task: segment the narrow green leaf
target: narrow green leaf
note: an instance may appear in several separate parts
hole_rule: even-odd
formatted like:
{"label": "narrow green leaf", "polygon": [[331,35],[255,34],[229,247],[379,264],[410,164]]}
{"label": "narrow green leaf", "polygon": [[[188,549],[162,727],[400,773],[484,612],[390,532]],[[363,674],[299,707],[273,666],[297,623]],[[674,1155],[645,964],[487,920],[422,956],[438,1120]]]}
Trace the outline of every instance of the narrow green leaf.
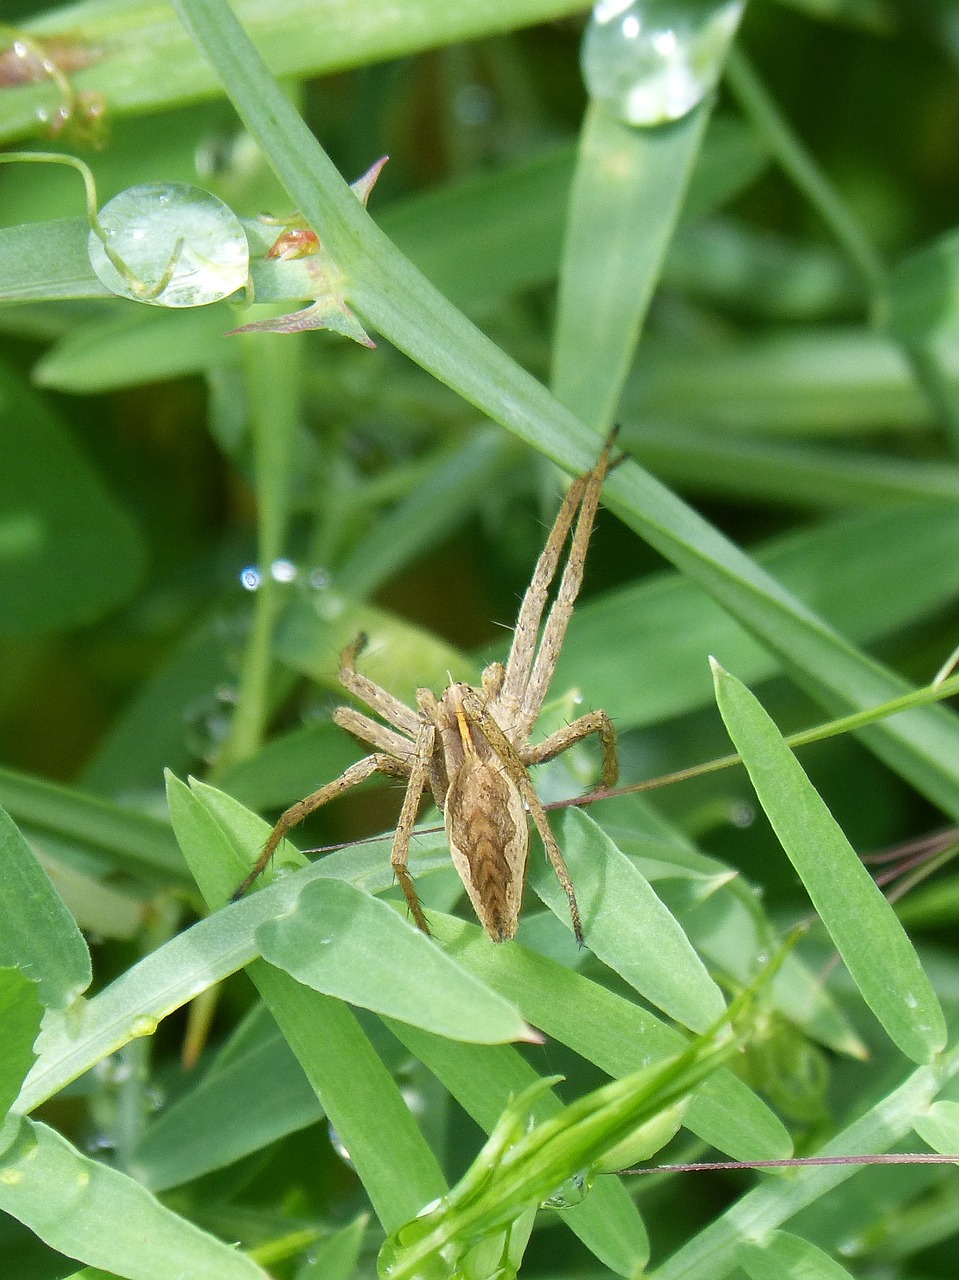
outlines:
{"label": "narrow green leaf", "polygon": [[[704,1033],[724,1013],[725,1001],[681,928],[632,861],[622,854],[608,835],[584,811],[574,808],[565,813],[561,844],[579,904],[586,945],[599,958],[626,979],[645,998],[685,1026]],[[550,865],[534,853],[529,880],[548,906],[562,919],[569,920],[569,905]]]}
{"label": "narrow green leaf", "polygon": [[772,721],[753,695],[736,679],[714,663],[717,702],[731,738],[748,771],[760,803],[862,995],[891,1038],[907,1056],[920,1063],[929,1061],[946,1044],[946,1026],[939,1002],[913,948],[893,910],[868,873]]}
{"label": "narrow green leaf", "polygon": [[635,129],[621,122],[605,104],[594,101],[588,106],[581,132],[561,273],[552,380],[557,398],[579,418],[605,431],[611,424],[647,308],[675,225],[709,114],[705,103],[665,129]]}
{"label": "narrow green leaf", "polygon": [[368,1215],[362,1213],[352,1222],[327,1236],[311,1249],[307,1262],[297,1273],[297,1280],[349,1280],[356,1272],[368,1224]]}
{"label": "narrow green leaf", "polygon": [[182,857],[167,823],[150,815],[111,802],[77,789],[12,770],[0,769],[0,801],[20,825],[41,839],[45,835],[53,837],[62,856],[67,856],[71,848],[76,849],[83,869],[88,868],[91,857],[106,868],[117,869],[157,882],[186,882],[187,876]]}
{"label": "narrow green leaf", "polygon": [[67,1008],[89,985],[92,975],[89,952],[77,924],[10,817],[0,809],[0,862],[4,870],[0,878],[0,965],[19,967],[26,977],[39,983],[40,997],[46,1007],[59,1010]]}
{"label": "narrow green leaf", "polygon": [[166,1208],[129,1176],[84,1156],[48,1126],[23,1119],[17,1140],[0,1161],[0,1209],[30,1228],[40,1238],[63,1254],[130,1280],[183,1280],[183,1276],[203,1276],[205,1280],[266,1280],[266,1274],[254,1261]]}
{"label": "narrow green leaf", "polygon": [[5,1116],[19,1093],[22,1084],[36,1057],[33,1047],[39,1031],[43,1010],[38,991],[38,984],[25,976],[21,969],[3,966],[0,970],[0,1027],[4,1028],[0,1042],[0,1122]]}
{"label": "narrow green leaf", "polygon": [[255,937],[262,957],[313,989],[449,1038],[478,1043],[498,1043],[525,1038],[530,1033],[517,1009],[459,966],[430,939],[387,904],[340,880],[323,880],[305,886],[290,913],[261,925]]}
{"label": "narrow green leaf", "polygon": [[[216,1169],[221,1168],[321,1119],[324,1112],[294,1055],[264,1005],[256,1005],[226,1042],[200,1082],[151,1121],[133,1155],[136,1177],[155,1192],[173,1187]],[[236,1115],[244,1116],[244,1125],[235,1124]]]}
{"label": "narrow green leaf", "polygon": [[851,1280],[851,1275],[844,1267],[812,1243],[789,1232],[777,1231],[760,1243],[744,1242],[738,1250],[738,1263],[752,1280]]}

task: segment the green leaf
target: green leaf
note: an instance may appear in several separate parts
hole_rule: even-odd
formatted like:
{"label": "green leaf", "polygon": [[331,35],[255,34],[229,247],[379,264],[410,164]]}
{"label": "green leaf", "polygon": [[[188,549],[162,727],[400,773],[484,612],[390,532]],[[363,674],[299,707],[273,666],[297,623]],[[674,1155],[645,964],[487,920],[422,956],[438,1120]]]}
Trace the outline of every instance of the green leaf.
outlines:
{"label": "green leaf", "polygon": [[5,1116],[19,1093],[22,1084],[36,1057],[33,1047],[39,1031],[43,1010],[36,981],[29,980],[19,968],[5,967],[0,969],[0,1026],[4,1027],[0,1042],[0,1121]]}
{"label": "green leaf", "polygon": [[0,862],[4,871],[0,879],[0,965],[18,967],[26,976],[39,984],[39,996],[47,1008],[65,1010],[89,986],[92,975],[90,956],[77,924],[10,817],[0,809]]}
{"label": "green leaf", "polygon": [[[324,1113],[303,1071],[265,1006],[258,1003],[232,1034],[198,1084],[164,1110],[148,1126],[133,1155],[137,1178],[154,1191],[168,1189],[227,1165],[321,1119]],[[236,1115],[244,1116],[243,1126],[235,1123]]]}
{"label": "green leaf", "polygon": [[[438,1164],[416,1125],[398,1087],[349,1009],[340,1001],[311,990],[265,962],[256,961],[247,970],[312,1084],[322,1107],[339,1134],[386,1230],[394,1229],[417,1214],[422,1206],[443,1192],[446,1186]],[[217,907],[226,900],[269,828],[228,796],[197,783],[195,794],[169,774],[168,789],[171,817],[186,857],[209,904]],[[298,889],[289,889],[289,879],[282,880],[213,917],[211,921],[252,917],[268,913],[292,909]],[[329,868],[322,865],[308,869],[318,875]]]}
{"label": "green leaf", "polygon": [[557,331],[553,351],[553,382],[557,398],[582,420],[604,431],[610,426],[652,293],[679,214],[685,190],[710,112],[704,104],[664,129],[636,129],[622,123],[605,104],[593,101],[586,110],[572,192],[559,292]]}
{"label": "green leaf", "polygon": [[129,598],[139,585],[144,571],[146,554],[138,532],[43,401],[9,371],[0,366],[0,473],[5,478],[0,493],[0,597],[5,601],[0,629],[5,635],[28,636],[90,622]]}
{"label": "green leaf", "polygon": [[747,769],[761,805],[863,997],[899,1049],[916,1062],[929,1062],[946,1042],[945,1020],[937,997],[902,926],[764,709],[742,684],[714,663],[717,703],[732,740]]}
{"label": "green leaf", "polygon": [[[491,986],[516,1001],[528,1021],[614,1078],[628,1075],[644,1061],[655,1061],[679,1052],[686,1043],[681,1034],[636,1003],[515,942],[508,947],[490,947],[482,929],[465,921],[433,914],[433,926],[438,937],[457,959]],[[793,1148],[784,1125],[740,1079],[722,1067],[704,1083],[689,1108],[684,1123],[704,1141],[742,1160],[785,1158]]]}
{"label": "green leaf", "polygon": [[297,1280],[350,1280],[357,1269],[368,1223],[368,1215],[362,1213],[352,1222],[327,1236],[311,1249],[305,1264],[297,1273]]}
{"label": "green leaf", "polygon": [[[565,813],[561,846],[577,896],[587,946],[600,959],[627,980],[646,999],[685,1026],[702,1033],[721,1017],[726,1007],[722,996],[675,918],[664,905],[635,864],[622,853],[608,835],[586,813],[574,808]],[[550,866],[534,855],[529,879],[539,895],[561,919],[568,919],[568,902]]]}
{"label": "green leaf", "polygon": [[888,307],[886,325],[890,333],[900,341],[917,344],[935,340],[954,338],[959,330],[959,230],[954,229],[922,248],[911,253],[890,272],[886,302]]}
{"label": "green leaf", "polygon": [[943,1154],[959,1153],[959,1103],[949,1100],[942,1100],[934,1103],[921,1115],[917,1117],[913,1126],[917,1134],[936,1152]]}
{"label": "green leaf", "polygon": [[17,1140],[0,1161],[0,1209],[30,1228],[38,1237],[63,1254],[130,1280],[181,1280],[185,1276],[203,1276],[205,1280],[266,1280],[266,1273],[249,1258],[160,1204],[148,1191],[127,1175],[81,1155],[66,1140],[45,1125],[23,1119]]}
{"label": "green leaf", "polygon": [[526,1038],[530,1032],[516,1008],[467,972],[392,907],[343,881],[327,880],[306,885],[290,913],[261,925],[255,937],[262,957],[311,988],[452,1039],[481,1043],[497,1043]]}
{"label": "green leaf", "polygon": [[850,1272],[812,1243],[789,1232],[777,1231],[759,1243],[743,1242],[737,1253],[739,1263],[751,1280],[851,1280]]}

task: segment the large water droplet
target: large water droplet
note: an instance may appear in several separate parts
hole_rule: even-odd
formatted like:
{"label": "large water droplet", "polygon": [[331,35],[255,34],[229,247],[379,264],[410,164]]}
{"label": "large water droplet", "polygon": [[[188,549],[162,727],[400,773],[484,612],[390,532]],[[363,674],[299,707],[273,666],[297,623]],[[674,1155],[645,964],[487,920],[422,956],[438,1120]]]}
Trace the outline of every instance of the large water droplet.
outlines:
{"label": "large water droplet", "polygon": [[598,0],[587,29],[582,50],[582,68],[588,91],[595,98],[608,102],[615,113],[627,124],[650,126],[684,117],[716,86],[728,48],[741,18],[745,0]]}
{"label": "large water droplet", "polygon": [[127,189],[106,204],[98,215],[110,252],[94,231],[89,232],[88,249],[91,264],[99,279],[115,294],[158,306],[180,308],[200,306],[222,300],[244,286],[249,274],[249,246],[241,224],[228,206],[209,193],[190,185],[151,183]]}

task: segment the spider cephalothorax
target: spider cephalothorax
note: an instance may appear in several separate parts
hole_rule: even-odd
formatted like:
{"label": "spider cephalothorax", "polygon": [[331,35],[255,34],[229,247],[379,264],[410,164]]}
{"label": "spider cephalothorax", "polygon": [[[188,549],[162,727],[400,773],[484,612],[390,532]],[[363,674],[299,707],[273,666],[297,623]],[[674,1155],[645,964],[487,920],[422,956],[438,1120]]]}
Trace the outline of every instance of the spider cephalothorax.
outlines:
{"label": "spider cephalothorax", "polygon": [[[569,874],[529,774],[529,767],[549,761],[588,735],[599,734],[603,751],[602,787],[613,787],[617,777],[616,732],[605,711],[590,712],[535,744],[528,741],[546,696],[582,579],[588,542],[610,460],[611,440],[603,450],[595,468],[573,481],[562,504],[521,605],[507,662],[486,667],[479,687],[453,682],[439,698],[427,689],[418,689],[416,712],[356,670],[356,660],[366,641],[362,634],[341,654],[339,678],[345,689],[387,721],[385,725],[348,706],[334,711],[335,722],[374,751],[334,780],[291,807],[279,819],[255,865],[234,896],[239,897],[258,876],[285,835],[308,814],[376,772],[409,780],[393,843],[391,862],[417,926],[429,932],[408,867],[409,846],[422,795],[428,787],[443,815],[452,858],[485,931],[495,942],[511,938],[516,933],[529,853],[528,816],[533,821],[569,901],[574,934],[583,942],[579,911]],[[549,588],[575,520],[571,548],[555,599],[539,636]]]}

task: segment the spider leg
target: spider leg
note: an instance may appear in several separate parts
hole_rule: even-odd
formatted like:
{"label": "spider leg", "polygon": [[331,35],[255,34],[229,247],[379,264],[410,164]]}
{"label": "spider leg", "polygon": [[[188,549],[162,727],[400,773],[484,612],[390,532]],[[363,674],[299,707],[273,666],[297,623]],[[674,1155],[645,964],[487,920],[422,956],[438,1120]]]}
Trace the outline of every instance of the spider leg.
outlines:
{"label": "spider leg", "polygon": [[392,776],[407,777],[411,771],[410,762],[384,753],[374,753],[350,766],[337,778],[288,808],[277,821],[252,869],[230,897],[232,902],[242,897],[265,868],[282,840],[290,831],[310,814],[328,802],[361,783],[377,772]]}
{"label": "spider leg", "polygon": [[520,755],[481,699],[470,693],[463,701],[470,716],[479,726],[490,745],[502,762],[507,774],[517,787],[541,838],[547,855],[568,900],[573,930],[577,942],[581,947],[584,941],[578,905],[569,872],[549,824],[547,816]]}
{"label": "spider leg", "polygon": [[340,657],[338,679],[345,689],[374,710],[392,725],[414,739],[419,730],[419,718],[416,712],[373,681],[355,670],[356,658],[365,646],[368,638],[365,633],[360,633],[353,642],[344,649]]}
{"label": "spider leg", "polygon": [[408,786],[394,836],[391,857],[391,863],[398,882],[403,891],[410,912],[417,927],[426,934],[430,933],[408,866],[409,848],[421,799],[429,778],[430,765],[434,750],[435,728],[431,722],[424,720],[419,724],[419,731],[411,762],[412,766]]}
{"label": "spider leg", "polygon": [[409,739],[379,723],[351,707],[340,707],[334,710],[332,718],[336,724],[362,743],[375,749],[404,759],[413,757],[415,746]]}
{"label": "spider leg", "polygon": [[505,724],[512,725],[520,711],[536,653],[537,640],[542,616],[546,606],[548,589],[557,571],[559,560],[586,486],[587,475],[572,480],[536,565],[529,587],[524,595],[516,622],[502,686],[495,701]]}
{"label": "spider leg", "polygon": [[613,436],[611,436],[601,452],[595,468],[583,477],[582,501],[569,555],[555,600],[547,618],[540,643],[515,721],[514,736],[521,741],[529,734],[539,715],[554,672],[574,605],[582,583],[589,539],[598,507],[602,485],[609,468]]}
{"label": "spider leg", "polygon": [[603,752],[602,789],[608,789],[615,786],[618,776],[618,759],[616,743],[617,737],[615,727],[606,712],[599,710],[584,715],[550,735],[539,743],[522,747],[518,753],[524,765],[528,766],[541,764],[552,760],[578,742],[595,733],[599,735]]}

